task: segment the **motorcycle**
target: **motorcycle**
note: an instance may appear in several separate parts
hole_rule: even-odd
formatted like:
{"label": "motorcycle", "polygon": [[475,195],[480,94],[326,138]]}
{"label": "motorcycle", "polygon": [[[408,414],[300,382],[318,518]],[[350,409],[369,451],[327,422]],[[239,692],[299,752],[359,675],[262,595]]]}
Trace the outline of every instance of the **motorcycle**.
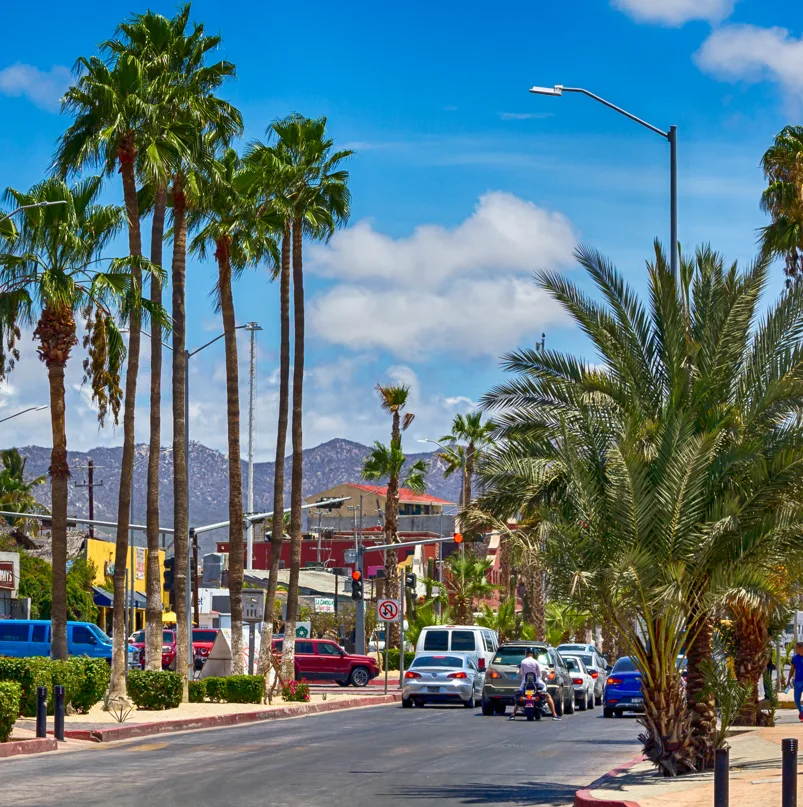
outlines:
{"label": "motorcycle", "polygon": [[535,677],[532,673],[528,673],[523,690],[517,693],[517,705],[524,711],[527,721],[540,720],[542,716],[542,711],[547,703],[545,693],[537,688]]}

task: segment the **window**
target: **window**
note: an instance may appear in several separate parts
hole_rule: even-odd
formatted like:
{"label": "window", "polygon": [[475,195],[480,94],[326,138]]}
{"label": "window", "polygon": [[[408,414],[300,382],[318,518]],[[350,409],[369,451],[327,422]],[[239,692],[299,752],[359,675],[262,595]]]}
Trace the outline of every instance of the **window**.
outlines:
{"label": "window", "polygon": [[580,672],[579,663],[575,659],[571,658],[565,658],[564,661],[566,666],[569,671],[576,672]]}
{"label": "window", "polygon": [[449,639],[448,631],[444,630],[434,630],[425,632],[424,647],[424,651],[446,651],[450,648],[448,647]]}
{"label": "window", "polygon": [[78,625],[72,628],[72,640],[74,644],[89,645],[93,645],[97,644],[97,640],[93,633],[87,627]]}
{"label": "window", "polygon": [[309,641],[296,641],[295,648],[295,653],[303,655],[310,655],[314,654],[313,642]]}
{"label": "window", "polygon": [[0,620],[0,641],[15,642],[27,642],[29,637],[30,627],[28,624],[15,624],[10,620]]}
{"label": "window", "polygon": [[193,630],[193,642],[214,643],[217,637],[217,631],[211,630]]}
{"label": "window", "polygon": [[493,664],[498,665],[509,665],[518,666],[524,658],[527,650],[532,649],[535,651],[537,661],[542,667],[550,664],[548,653],[545,648],[531,647],[522,645],[518,646],[513,645],[503,646],[499,647],[493,660]]}
{"label": "window", "polygon": [[473,651],[476,649],[475,640],[475,633],[471,631],[456,630],[452,632],[452,637],[451,650],[457,652]]}
{"label": "window", "polygon": [[592,654],[580,654],[579,658],[588,666],[599,668],[600,666],[595,658]]}
{"label": "window", "polygon": [[636,671],[635,665],[632,659],[628,657],[623,657],[618,660],[615,665],[613,671],[617,673],[622,672],[632,672]]}
{"label": "window", "polygon": [[325,656],[334,656],[338,657],[341,655],[339,647],[333,643],[323,642],[318,642],[317,646],[318,654]]}
{"label": "window", "polygon": [[145,644],[145,631],[139,631],[133,635],[133,643],[140,643]]}
{"label": "window", "polygon": [[[163,631],[163,644],[172,644],[174,641],[174,632],[171,630]],[[193,635],[193,641],[199,641]]]}
{"label": "window", "polygon": [[483,634],[485,641],[487,651],[494,652],[497,648],[492,631],[483,631]]}
{"label": "window", "polygon": [[429,656],[420,656],[414,659],[412,667],[421,668],[421,667],[430,668],[463,668],[463,658],[455,656],[441,656],[431,655]]}
{"label": "window", "polygon": [[48,626],[44,625],[34,625],[32,635],[32,642],[39,643],[43,643],[47,642],[47,636]]}

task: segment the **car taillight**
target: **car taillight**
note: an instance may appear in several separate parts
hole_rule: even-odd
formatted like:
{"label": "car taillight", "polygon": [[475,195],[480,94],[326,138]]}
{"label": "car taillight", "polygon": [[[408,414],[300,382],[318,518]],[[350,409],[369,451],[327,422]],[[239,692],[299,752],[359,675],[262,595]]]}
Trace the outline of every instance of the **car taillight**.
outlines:
{"label": "car taillight", "polygon": [[591,670],[593,671],[590,671],[590,674],[593,679],[597,679],[599,675],[599,672],[595,670]]}
{"label": "car taillight", "polygon": [[411,671],[407,671],[405,674],[405,678],[408,679],[420,679],[422,676],[418,673]]}
{"label": "car taillight", "polygon": [[489,678],[494,679],[500,679],[502,676],[498,671],[494,670],[490,670],[488,674]]}
{"label": "car taillight", "polygon": [[553,671],[548,671],[550,672],[546,676],[548,680],[555,680],[557,674]]}
{"label": "car taillight", "polygon": [[462,672],[458,672],[456,673],[452,673],[447,675],[448,680],[449,679],[466,679],[467,677],[466,673]]}
{"label": "car taillight", "polygon": [[583,679],[581,678],[573,678],[571,682],[575,685],[582,685],[583,683]]}
{"label": "car taillight", "polygon": [[486,667],[486,662],[485,658],[482,657],[478,659],[478,667],[479,671],[484,671]]}
{"label": "car taillight", "polygon": [[606,683],[609,685],[617,686],[622,684],[622,679],[619,678],[609,677]]}

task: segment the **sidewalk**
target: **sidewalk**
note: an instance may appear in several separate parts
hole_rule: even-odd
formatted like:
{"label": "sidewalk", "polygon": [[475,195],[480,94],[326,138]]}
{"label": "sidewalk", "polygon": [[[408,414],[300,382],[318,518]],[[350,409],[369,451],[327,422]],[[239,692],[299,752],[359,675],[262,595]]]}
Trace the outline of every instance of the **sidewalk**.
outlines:
{"label": "sidewalk", "polygon": [[[734,728],[730,739],[730,807],[781,807],[781,742],[783,738],[797,738],[803,746],[803,724],[798,719],[797,712],[780,711],[776,712],[776,726],[772,728]],[[668,778],[658,775],[651,763],[640,762],[604,779],[596,788],[582,792],[584,797],[579,803],[593,806],[594,800],[631,807],[696,807],[713,804],[713,771],[674,778]],[[799,773],[803,771],[803,758],[799,758]]]}

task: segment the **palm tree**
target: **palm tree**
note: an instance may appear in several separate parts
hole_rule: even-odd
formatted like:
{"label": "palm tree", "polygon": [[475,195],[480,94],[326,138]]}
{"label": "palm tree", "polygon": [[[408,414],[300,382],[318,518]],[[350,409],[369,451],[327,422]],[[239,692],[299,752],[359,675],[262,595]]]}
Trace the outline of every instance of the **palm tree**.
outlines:
{"label": "palm tree", "polygon": [[762,166],[768,185],[761,197],[761,208],[772,217],[772,223],[761,230],[762,248],[767,256],[784,258],[787,283],[796,282],[803,274],[803,126],[787,126],[776,136],[773,144],[763,155]]}
{"label": "palm tree", "polygon": [[439,586],[440,590],[435,599],[451,608],[455,625],[469,625],[474,623],[474,611],[479,601],[491,595],[498,588],[489,581],[488,574],[492,567],[492,563],[485,559],[479,559],[470,554],[455,553],[449,556],[444,563],[444,579],[442,583],[426,580],[427,584]]}
{"label": "palm tree", "polygon": [[0,352],[0,378],[4,377],[17,357],[15,341],[20,337],[19,326],[34,326],[39,356],[48,371],[53,442],[49,472],[52,486],[52,629],[51,651],[54,658],[67,659],[66,622],[67,618],[66,587],[68,481],[70,474],[67,456],[66,416],[64,375],[72,350],[78,343],[75,315],[87,318],[88,331],[83,344],[90,350],[84,366],[91,383],[101,425],[110,407],[115,424],[120,406],[119,371],[125,353],[122,340],[114,322],[112,305],[130,301],[135,276],[121,272],[121,263],[113,264],[107,272],[99,270],[99,255],[122,226],[123,214],[119,207],[98,205],[102,181],[100,177],[90,177],[71,187],[58,178],[46,179],[25,193],[8,188],[4,199],[15,207],[44,204],[49,206],[24,209],[19,231],[8,219],[2,233],[0,257],[0,342],[9,352]]}
{"label": "palm tree", "polygon": [[[682,261],[679,280],[672,274],[659,248],[650,270],[650,308],[645,308],[612,266],[591,250],[577,254],[605,302],[597,303],[559,275],[541,273],[539,280],[566,308],[592,340],[602,362],[593,367],[570,355],[522,349],[504,360],[519,377],[489,392],[483,405],[498,410],[501,445],[487,456],[483,476],[487,488],[477,505],[502,517],[518,512],[541,524],[556,596],[569,598],[615,626],[627,652],[635,657],[645,680],[645,753],[668,773],[708,766],[712,761],[716,718],[713,700],[704,683],[704,666],[712,656],[712,606],[730,589],[749,584],[753,591],[768,589],[773,571],[800,552],[800,467],[803,457],[797,414],[803,394],[803,349],[798,338],[803,326],[803,291],[794,286],[757,322],[757,303],[767,278],[766,258],[742,272],[705,247]],[[688,659],[688,687],[683,698],[675,657],[683,651]]]}
{"label": "palm tree", "polygon": [[271,128],[277,140],[276,151],[281,163],[286,214],[291,220],[294,333],[292,415],[291,532],[291,558],[285,640],[283,647],[283,664],[286,670],[293,670],[302,535],[303,433],[302,419],[305,333],[304,313],[303,236],[327,240],[337,227],[347,223],[350,211],[349,174],[340,165],[353,153],[347,150],[333,151],[334,142],[326,134],[326,118],[311,119],[295,114],[273,124]]}
{"label": "palm tree", "polygon": [[[22,513],[45,514],[49,511],[34,497],[34,489],[46,482],[47,476],[38,477],[26,482],[25,477],[25,469],[27,462],[27,457],[22,457],[17,450],[12,448],[0,451],[0,463],[3,467],[0,471],[0,510]],[[4,520],[11,526],[21,523],[24,529],[30,529],[35,533],[39,522],[5,515]]]}
{"label": "palm tree", "polygon": [[[468,507],[472,499],[472,484],[476,463],[480,460],[483,449],[492,444],[493,440],[494,424],[490,421],[482,422],[482,414],[479,410],[464,415],[459,413],[454,416],[451,433],[441,438],[440,442],[452,447],[463,447],[464,475],[461,486],[462,507]],[[454,463],[448,463],[443,476],[447,477],[455,471]]]}
{"label": "palm tree", "polygon": [[209,174],[201,195],[201,209],[196,213],[203,225],[193,241],[191,250],[203,258],[213,253],[218,265],[218,277],[215,293],[218,307],[222,315],[225,338],[229,481],[229,534],[230,550],[229,573],[233,670],[235,674],[242,674],[243,661],[242,644],[242,599],[244,554],[243,524],[242,471],[240,452],[239,378],[232,280],[247,268],[255,266],[264,260],[276,264],[279,259],[274,233],[281,224],[271,208],[261,206],[239,193],[235,185],[236,175],[241,169],[241,162],[235,151],[230,148],[224,150]]}

